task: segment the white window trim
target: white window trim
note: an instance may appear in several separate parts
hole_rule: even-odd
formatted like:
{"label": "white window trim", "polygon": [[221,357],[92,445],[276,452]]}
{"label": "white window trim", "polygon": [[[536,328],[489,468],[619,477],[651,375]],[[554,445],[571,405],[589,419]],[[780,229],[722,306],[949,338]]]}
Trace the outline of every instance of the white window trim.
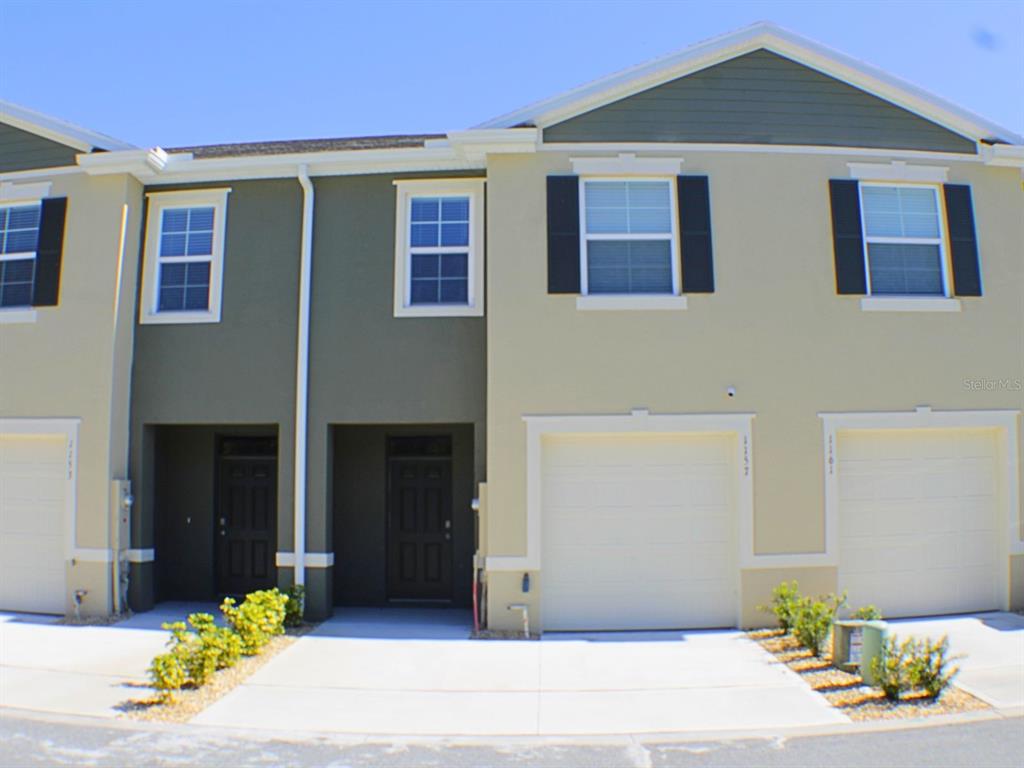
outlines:
{"label": "white window trim", "polygon": [[[396,180],[395,270],[393,309],[395,317],[478,317],[484,315],[484,179],[478,178],[460,179],[430,179]],[[469,198],[469,227],[467,304],[415,305],[410,303],[411,280],[411,249],[408,245],[411,208],[411,199],[413,197],[457,196]]]}
{"label": "white window trim", "polygon": [[[184,324],[220,322],[227,207],[227,198],[231,188],[215,188],[149,193],[143,268],[142,292],[139,322],[143,324]],[[214,224],[209,293],[209,308],[205,311],[157,311],[159,295],[159,251],[163,210],[171,208],[201,206],[214,208]]]}
{"label": "white window trim", "polygon": [[[947,243],[947,228],[944,198],[938,185],[929,183],[903,183],[883,181],[862,181],[858,186],[858,200],[861,214],[860,218],[867,297],[878,299],[893,300],[951,299],[950,289],[951,281],[949,257]],[[938,245],[941,265],[942,283],[942,295],[915,294],[911,295],[887,294],[873,295],[871,272],[868,252],[870,243],[915,244]],[[869,237],[867,233],[863,194],[865,187],[930,189],[935,194],[939,228],[939,238],[880,237],[876,236]],[[878,309],[886,304],[878,304],[865,307],[862,302],[862,309]],[[917,305],[920,310],[926,310],[927,304]],[[931,311],[957,311],[952,309],[939,310],[932,308]]]}
{"label": "white window trim", "polygon": [[[42,205],[42,200],[49,195],[51,183],[43,183],[14,185],[8,183],[0,184],[0,208],[6,208]],[[34,323],[36,319],[35,307],[31,303],[27,305],[13,305],[6,307],[0,306],[0,324]],[[36,259],[38,250],[22,252],[0,254],[0,262],[6,261]],[[35,282],[34,277],[32,285],[34,290]]]}
{"label": "white window trim", "polygon": [[938,297],[903,297],[870,296],[862,298],[860,303],[862,311],[877,312],[960,312],[962,308],[960,300],[954,298]]}
{"label": "white window trim", "polygon": [[591,299],[588,282],[587,243],[592,240],[665,240],[665,233],[651,234],[588,234],[586,224],[586,182],[654,181],[667,183],[670,191],[670,218],[671,224],[670,256],[672,272],[672,292],[668,294],[612,294],[604,293],[594,295],[610,300],[602,307],[603,301],[591,307],[577,305],[578,309],[592,308],[609,309],[616,299],[622,299],[619,303],[622,309],[666,309],[656,300],[681,296],[681,283],[679,220],[676,176],[659,175],[637,176],[611,175],[580,175],[579,179],[580,277],[580,290],[585,306]]}
{"label": "white window trim", "polygon": [[595,294],[576,296],[576,309],[582,311],[676,311],[687,310],[688,302],[686,295],[667,295],[655,294],[651,295],[637,294]]}
{"label": "white window trim", "polygon": [[28,324],[35,323],[37,319],[37,310],[33,307],[4,307],[0,309],[0,325],[11,324]]}
{"label": "white window trim", "polygon": [[948,175],[948,167],[941,166],[909,165],[904,161],[895,160],[888,164],[867,163],[847,163],[850,178],[872,182],[892,181],[899,182],[913,182],[946,183]]}

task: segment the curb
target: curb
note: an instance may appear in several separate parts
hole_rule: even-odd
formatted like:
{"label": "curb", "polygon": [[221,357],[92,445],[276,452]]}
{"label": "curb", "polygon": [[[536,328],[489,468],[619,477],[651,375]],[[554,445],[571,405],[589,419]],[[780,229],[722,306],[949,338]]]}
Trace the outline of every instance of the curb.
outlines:
{"label": "curb", "polygon": [[199,736],[207,735],[221,739],[228,735],[255,741],[328,741],[332,743],[351,745],[388,743],[466,745],[525,744],[537,745],[582,744],[596,745],[651,744],[761,740],[781,740],[822,736],[835,736],[910,730],[1002,720],[1024,718],[1024,707],[978,711],[900,720],[881,720],[769,729],[633,733],[522,735],[475,735],[359,734],[324,731],[278,730],[216,726],[187,723],[168,723],[54,713],[0,706],[3,716],[56,724],[67,724],[137,733],[144,732],[179,733],[183,731]]}

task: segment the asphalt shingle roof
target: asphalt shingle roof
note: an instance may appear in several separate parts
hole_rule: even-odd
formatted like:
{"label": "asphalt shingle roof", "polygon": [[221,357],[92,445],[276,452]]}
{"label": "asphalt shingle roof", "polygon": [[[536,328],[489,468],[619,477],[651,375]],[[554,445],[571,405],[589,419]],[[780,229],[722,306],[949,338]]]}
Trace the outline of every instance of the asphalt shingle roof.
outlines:
{"label": "asphalt shingle roof", "polygon": [[288,154],[298,153],[423,147],[427,140],[445,138],[445,134],[414,134],[404,135],[291,140],[236,143],[170,148],[168,153],[192,153],[194,158],[201,159]]}

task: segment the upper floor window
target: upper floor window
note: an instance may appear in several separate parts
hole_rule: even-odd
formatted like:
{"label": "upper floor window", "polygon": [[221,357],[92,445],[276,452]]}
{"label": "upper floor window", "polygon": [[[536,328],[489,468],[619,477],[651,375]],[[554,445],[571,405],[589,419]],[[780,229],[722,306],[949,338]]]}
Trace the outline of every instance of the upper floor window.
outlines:
{"label": "upper floor window", "polygon": [[601,179],[581,178],[580,185],[582,230],[581,247],[582,294],[679,294],[679,261],[677,257],[676,188],[675,179]]}
{"label": "upper floor window", "polygon": [[41,203],[0,206],[0,308],[32,306],[41,215]]}
{"label": "upper floor window", "polygon": [[949,291],[942,217],[938,186],[925,185],[886,185],[862,183],[860,187],[865,249],[868,295],[926,296],[948,296]]}
{"label": "upper floor window", "polygon": [[220,318],[221,293],[227,189],[150,193],[144,271],[144,296],[140,322],[158,323],[218,322]]}
{"label": "upper floor window", "polygon": [[394,316],[452,316],[481,315],[483,311],[483,181],[478,179],[431,180],[398,181],[395,269]]}

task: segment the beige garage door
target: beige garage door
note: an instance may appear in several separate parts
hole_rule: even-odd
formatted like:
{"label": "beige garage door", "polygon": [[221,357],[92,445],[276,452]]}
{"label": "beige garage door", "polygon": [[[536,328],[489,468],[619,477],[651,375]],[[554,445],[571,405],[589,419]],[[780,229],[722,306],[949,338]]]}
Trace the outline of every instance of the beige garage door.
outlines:
{"label": "beige garage door", "polygon": [[851,605],[877,604],[886,616],[913,616],[985,610],[999,608],[1000,553],[997,516],[999,487],[997,469],[998,447],[994,430],[953,429],[945,430],[855,430],[838,433],[839,530],[839,588],[848,590]]}
{"label": "beige garage door", "polygon": [[623,630],[735,626],[736,618],[736,502],[735,437],[717,435],[592,435],[547,437],[543,444],[541,592],[544,627],[548,630]]}
{"label": "beige garage door", "polygon": [[0,435],[0,610],[7,610],[49,613],[64,613],[65,576],[64,527],[67,493],[66,468],[66,437],[53,435],[5,435]]}

